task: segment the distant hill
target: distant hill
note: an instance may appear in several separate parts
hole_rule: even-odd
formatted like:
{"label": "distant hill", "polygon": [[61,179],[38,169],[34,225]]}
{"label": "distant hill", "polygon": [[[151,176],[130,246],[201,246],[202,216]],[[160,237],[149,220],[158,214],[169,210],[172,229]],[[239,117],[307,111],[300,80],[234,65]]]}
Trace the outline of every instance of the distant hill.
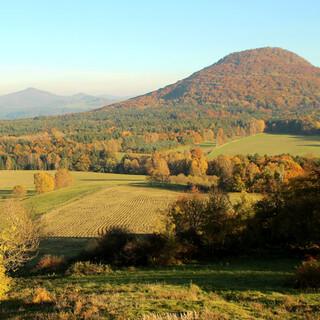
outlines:
{"label": "distant hill", "polygon": [[320,104],[320,69],[314,66],[304,59],[292,52],[279,48],[267,48],[254,49],[230,54],[211,66],[207,67],[176,83],[144,95],[113,105],[117,107],[135,107],[140,108],[167,105],[185,104],[192,105],[221,104],[220,105],[250,107],[268,109],[280,108],[293,109],[305,105],[312,106]]}
{"label": "distant hill", "polygon": [[0,96],[0,119],[11,119],[31,117],[45,115],[53,115],[69,113],[73,112],[86,111],[100,107],[120,100],[119,98],[114,97],[110,98],[107,96],[96,97],[82,93],[70,96],[63,96],[40,90],[33,88],[29,88],[22,91]]}

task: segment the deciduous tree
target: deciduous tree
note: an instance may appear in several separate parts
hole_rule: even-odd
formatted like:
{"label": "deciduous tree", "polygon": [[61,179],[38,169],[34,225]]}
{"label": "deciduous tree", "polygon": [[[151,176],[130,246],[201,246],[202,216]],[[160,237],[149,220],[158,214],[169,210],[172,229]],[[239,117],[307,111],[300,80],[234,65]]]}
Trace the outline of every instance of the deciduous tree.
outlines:
{"label": "deciduous tree", "polygon": [[34,174],[34,180],[35,188],[37,193],[43,193],[53,191],[55,187],[55,181],[53,177],[53,176],[46,172],[40,172]]}
{"label": "deciduous tree", "polygon": [[15,271],[17,270],[28,261],[34,257],[37,251],[39,244],[39,232],[38,228],[31,219],[30,214],[22,205],[21,202],[14,200],[8,200],[4,205],[1,212],[2,220],[2,228],[0,232],[0,258],[3,258],[4,265],[7,271]]}
{"label": "deciduous tree", "polygon": [[58,169],[56,173],[55,174],[55,188],[58,189],[62,188],[67,187],[73,184],[73,178],[70,172],[66,169]]}

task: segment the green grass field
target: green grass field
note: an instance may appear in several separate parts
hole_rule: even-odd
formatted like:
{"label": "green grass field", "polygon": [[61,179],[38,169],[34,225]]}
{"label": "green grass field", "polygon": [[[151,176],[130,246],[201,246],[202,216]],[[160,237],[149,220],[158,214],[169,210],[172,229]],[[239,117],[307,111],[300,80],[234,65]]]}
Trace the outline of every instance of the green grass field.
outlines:
{"label": "green grass field", "polygon": [[[40,218],[42,227],[43,235],[54,237],[73,237],[82,238],[95,237],[112,226],[124,227],[135,233],[149,233],[156,230],[163,211],[167,208],[169,204],[183,194],[183,188],[176,188],[170,185],[166,188],[149,184],[145,176],[118,174],[111,174],[84,172],[72,172],[75,181],[72,186],[43,194],[35,194],[33,179],[34,171],[0,171],[0,193],[3,201],[11,196],[11,191],[14,185],[20,184],[26,187],[28,194],[22,201],[31,211],[35,218]],[[239,198],[240,194],[231,192],[230,197],[234,203]],[[259,195],[251,194],[253,200],[259,199]]]}
{"label": "green grass field", "polygon": [[[45,213],[62,205],[73,201],[77,201],[78,199],[107,187],[122,185],[127,185],[135,183],[146,184],[145,176],[133,175],[110,174],[87,172],[72,172],[72,176],[74,177],[74,184],[70,187],[38,195],[35,193],[33,180],[33,176],[36,171],[0,171],[0,195],[3,200],[10,197],[13,186],[18,185],[24,185],[28,192],[26,198],[22,201],[29,207],[30,207],[35,215],[40,215]],[[54,170],[50,173],[54,176]]]}
{"label": "green grass field", "polygon": [[[209,265],[195,265],[148,269],[128,269],[116,270],[104,275],[78,276],[43,276],[15,278],[15,289],[10,293],[7,301],[0,302],[0,311],[4,319],[133,319],[156,319],[147,317],[149,313],[164,314],[177,314],[188,311],[201,311],[205,309],[211,312],[212,317],[205,319],[320,319],[320,305],[319,292],[313,290],[309,291],[294,289],[292,278],[295,266],[299,261],[287,259],[261,259],[244,258],[240,259],[223,260]],[[52,303],[40,304],[32,302],[37,288],[45,288],[52,296]],[[165,317],[157,319],[170,319]]]}
{"label": "green grass field", "polygon": [[[0,302],[0,319],[112,319],[171,320],[166,316],[189,311],[200,312],[207,309],[213,319],[320,319],[320,291],[295,289],[292,279],[298,260],[278,258],[242,258],[223,260],[206,265],[191,265],[160,268],[118,269],[102,275],[80,276],[68,276],[57,274],[31,276],[27,273],[14,278],[14,285],[6,300]],[[72,172],[75,182],[73,186],[41,195],[36,195],[34,191],[32,171],[0,171],[0,186],[3,199],[8,198],[14,185],[19,184],[25,185],[29,192],[23,202],[29,206],[33,206],[36,213],[42,220],[48,231],[54,233],[52,238],[42,239],[38,259],[45,254],[60,255],[71,258],[77,256],[91,241],[88,237],[96,236],[98,231],[112,225],[126,226],[136,232],[147,232],[151,230],[160,209],[176,198],[182,192],[149,185],[144,176]],[[51,297],[51,303],[36,303],[34,299],[38,288],[46,289]],[[239,198],[239,194],[234,193],[229,195],[234,202]],[[159,314],[164,316],[156,318],[149,314]],[[252,195],[253,199],[259,199],[260,195]],[[34,266],[36,260],[28,265]]]}
{"label": "green grass field", "polygon": [[300,136],[290,135],[268,134],[259,134],[235,140],[234,140],[212,150],[208,156],[211,159],[222,154],[226,155],[249,154],[253,154],[257,153],[263,155],[265,154],[272,155],[287,153],[294,155],[320,156],[320,136]]}

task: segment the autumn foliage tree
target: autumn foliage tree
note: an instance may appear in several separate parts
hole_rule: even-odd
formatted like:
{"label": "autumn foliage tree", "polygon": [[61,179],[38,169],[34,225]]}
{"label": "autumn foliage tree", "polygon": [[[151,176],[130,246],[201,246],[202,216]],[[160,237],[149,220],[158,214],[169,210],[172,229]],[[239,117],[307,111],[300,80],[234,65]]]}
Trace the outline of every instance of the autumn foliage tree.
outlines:
{"label": "autumn foliage tree", "polygon": [[91,161],[88,155],[84,154],[80,156],[75,166],[78,171],[88,171],[90,167],[91,163]]}
{"label": "autumn foliage tree", "polygon": [[170,172],[166,159],[163,157],[158,153],[154,153],[154,154],[151,160],[150,166],[148,171],[150,176],[151,181],[160,182],[167,182],[169,178],[170,174]]}
{"label": "autumn foliage tree", "polygon": [[0,259],[3,259],[3,265],[7,271],[15,271],[25,264],[28,260],[32,259],[37,251],[39,244],[39,232],[38,228],[31,219],[30,214],[22,205],[21,202],[14,200],[7,201],[2,209],[2,228],[0,232]]}
{"label": "autumn foliage tree", "polygon": [[189,174],[195,176],[201,176],[206,174],[208,168],[208,164],[206,159],[203,154],[202,150],[200,148],[196,148],[196,149],[191,150],[191,156],[190,169]]}
{"label": "autumn foliage tree", "polygon": [[44,193],[52,191],[55,189],[55,180],[53,176],[46,172],[40,172],[34,174],[34,181],[36,192],[40,194],[40,193]]}
{"label": "autumn foliage tree", "polygon": [[60,170],[59,168],[55,174],[55,188],[58,189],[62,188],[67,187],[73,184],[73,178],[70,172],[66,169],[61,168]]}

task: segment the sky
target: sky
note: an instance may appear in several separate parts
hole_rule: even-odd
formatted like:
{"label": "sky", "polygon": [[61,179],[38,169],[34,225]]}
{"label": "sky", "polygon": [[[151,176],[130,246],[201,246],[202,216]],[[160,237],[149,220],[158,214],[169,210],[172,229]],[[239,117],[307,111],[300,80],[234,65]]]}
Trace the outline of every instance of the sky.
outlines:
{"label": "sky", "polygon": [[320,0],[314,0],[240,0],[110,0],[12,0],[0,2],[0,95],[32,87],[50,91],[60,94],[74,94],[80,92],[92,94],[109,94],[119,96],[131,96],[141,94],[175,82],[202,68],[212,64],[229,53],[253,48],[269,46],[280,47],[293,51],[307,59],[316,66],[320,66]]}

